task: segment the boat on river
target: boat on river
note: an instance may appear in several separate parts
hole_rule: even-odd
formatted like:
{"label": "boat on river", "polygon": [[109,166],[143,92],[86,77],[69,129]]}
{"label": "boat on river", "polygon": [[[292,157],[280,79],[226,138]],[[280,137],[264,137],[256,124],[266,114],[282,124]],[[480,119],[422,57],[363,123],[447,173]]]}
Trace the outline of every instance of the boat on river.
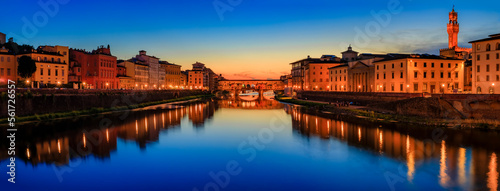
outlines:
{"label": "boat on river", "polygon": [[263,93],[263,97],[268,100],[274,100],[275,98],[275,94],[273,90],[268,90],[270,91],[267,91]]}
{"label": "boat on river", "polygon": [[238,95],[240,99],[244,100],[245,101],[253,101],[258,99],[259,97],[259,93],[253,90],[246,90],[245,93],[241,93]]}

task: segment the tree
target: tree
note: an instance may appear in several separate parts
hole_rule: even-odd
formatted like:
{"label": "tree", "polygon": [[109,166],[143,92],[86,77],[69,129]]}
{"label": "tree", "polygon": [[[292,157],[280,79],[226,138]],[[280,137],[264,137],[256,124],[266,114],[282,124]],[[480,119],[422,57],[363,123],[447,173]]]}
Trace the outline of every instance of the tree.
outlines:
{"label": "tree", "polygon": [[23,56],[19,58],[18,63],[19,61],[18,68],[18,73],[20,77],[25,78],[29,78],[36,72],[37,66],[36,68],[36,63],[31,57],[27,56]]}

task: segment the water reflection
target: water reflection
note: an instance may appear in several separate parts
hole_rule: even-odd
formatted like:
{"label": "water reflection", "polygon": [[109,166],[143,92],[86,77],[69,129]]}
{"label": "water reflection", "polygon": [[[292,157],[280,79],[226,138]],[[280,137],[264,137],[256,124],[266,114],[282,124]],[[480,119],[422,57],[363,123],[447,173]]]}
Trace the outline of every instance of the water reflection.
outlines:
{"label": "water reflection", "polygon": [[[160,133],[168,133],[185,128],[190,128],[198,130],[210,122],[221,108],[235,108],[244,109],[246,113],[250,110],[284,109],[291,119],[291,127],[283,136],[292,135],[294,139],[315,139],[326,142],[334,140],[372,155],[384,160],[388,159],[402,166],[401,170],[405,180],[411,183],[417,183],[430,176],[435,184],[447,189],[460,188],[466,190],[498,190],[499,174],[498,156],[500,149],[498,142],[500,135],[496,132],[468,131],[460,131],[448,129],[413,127],[383,126],[352,121],[341,116],[335,116],[288,105],[283,105],[275,101],[259,100],[252,102],[244,102],[232,100],[202,102],[170,109],[152,110],[131,112],[123,121],[119,119],[120,114],[101,117],[94,117],[44,124],[31,127],[27,126],[20,129],[17,150],[18,158],[34,167],[43,164],[67,165],[74,159],[93,157],[99,160],[112,160],[111,154],[117,151],[120,140],[137,144],[138,148],[143,149],[151,148],[151,143],[157,143],[161,138]],[[4,161],[8,158],[6,145],[0,145],[0,160]],[[370,167],[376,169],[377,165]],[[6,135],[1,135],[4,140]],[[98,128],[103,126],[107,128]]]}
{"label": "water reflection", "polygon": [[[217,102],[205,102],[169,110],[140,111],[131,113],[125,120],[118,120],[118,114],[94,119],[90,118],[86,119],[82,119],[76,122],[72,121],[55,124],[30,125],[20,128],[20,132],[23,136],[18,139],[18,146],[16,151],[22,160],[34,166],[41,164],[45,164],[68,165],[71,159],[92,156],[99,159],[105,159],[109,158],[112,152],[117,150],[117,143],[118,139],[136,142],[140,149],[145,149],[149,143],[153,143],[159,141],[159,132],[171,130],[180,128],[181,120],[188,116],[189,121],[197,128],[202,127],[205,122],[213,117],[215,111],[219,108]],[[4,160],[8,158],[6,154],[8,148],[4,145],[0,147],[0,160]],[[113,121],[110,128],[98,128],[100,124],[109,122],[109,119]],[[52,131],[57,131],[58,133],[54,135]]]}
{"label": "water reflection", "polygon": [[[406,177],[409,182],[414,182],[416,172],[432,172],[438,170],[437,178],[440,185],[445,188],[478,189],[498,190],[498,174],[500,170],[497,164],[498,144],[498,134],[494,132],[468,131],[461,131],[442,129],[444,140],[432,139],[436,134],[436,128],[413,128],[407,127],[403,129],[395,127],[382,127],[350,123],[336,119],[337,116],[323,117],[323,115],[296,107],[286,106],[285,110],[292,116],[292,125],[294,132],[306,137],[317,137],[323,139],[334,139],[342,141],[349,145],[361,148],[382,156],[404,161],[406,165]],[[421,169],[422,164],[431,163],[438,160],[438,169],[427,168]],[[484,140],[489,137],[497,139]],[[487,184],[487,188],[482,187]],[[477,144],[479,142],[485,144]]]}

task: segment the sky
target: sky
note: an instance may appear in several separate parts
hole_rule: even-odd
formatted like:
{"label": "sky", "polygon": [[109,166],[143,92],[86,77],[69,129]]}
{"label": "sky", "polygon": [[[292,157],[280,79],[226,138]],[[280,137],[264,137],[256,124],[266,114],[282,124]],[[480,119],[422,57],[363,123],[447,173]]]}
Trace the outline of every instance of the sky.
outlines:
{"label": "sky", "polygon": [[500,1],[430,0],[379,0],[365,1],[305,0],[154,0],[131,1],[125,0],[77,0],[17,0],[15,1],[3,1],[2,17],[0,17],[0,31],[20,44],[41,45],[60,45],[81,49],[92,50],[101,45],[110,45],[112,54],[121,59],[128,59],[137,55],[139,50],[146,50],[148,54],[182,66],[183,70],[190,69],[193,63],[201,62],[229,79],[275,79],[284,74],[290,73],[290,63],[308,57],[320,57],[324,54],[340,56],[351,43],[354,50],[363,53],[420,53],[439,54],[439,48],[447,48],[447,39],[446,25],[448,21],[448,14],[455,5],[460,25],[459,46],[470,47],[469,41],[486,38],[491,34],[500,33]]}

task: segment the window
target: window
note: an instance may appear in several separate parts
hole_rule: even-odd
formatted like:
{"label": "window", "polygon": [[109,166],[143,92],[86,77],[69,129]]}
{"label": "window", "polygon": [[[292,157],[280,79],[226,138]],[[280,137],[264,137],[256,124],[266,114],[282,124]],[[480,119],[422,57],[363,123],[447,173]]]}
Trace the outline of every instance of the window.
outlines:
{"label": "window", "polygon": [[423,92],[427,91],[427,83],[423,83],[422,91],[425,91]]}
{"label": "window", "polygon": [[490,67],[489,66],[491,65],[486,65],[486,72],[489,72],[490,71]]}
{"label": "window", "polygon": [[477,72],[480,72],[480,66],[477,66]]}
{"label": "window", "polygon": [[444,78],[444,73],[442,71],[440,74],[441,79],[442,78]]}
{"label": "window", "polygon": [[7,62],[10,62],[10,57],[7,57]]}
{"label": "window", "polygon": [[392,68],[394,68],[394,64],[392,64]]}
{"label": "window", "polygon": [[458,72],[455,72],[455,78],[458,78],[459,76]]}
{"label": "window", "polygon": [[418,65],[416,61],[414,64],[414,67],[417,67]]}
{"label": "window", "polygon": [[424,72],[423,74],[423,78],[426,78],[427,74],[426,76],[427,72]]}
{"label": "window", "polygon": [[488,44],[486,46],[486,51],[491,51],[491,46],[492,45]]}
{"label": "window", "polygon": [[394,71],[392,74],[392,79],[396,78],[395,77]]}
{"label": "window", "polygon": [[400,78],[403,78],[403,72],[400,73]]}
{"label": "window", "polygon": [[477,78],[477,82],[480,82],[480,76],[478,74]]}
{"label": "window", "polygon": [[56,68],[55,72],[55,76],[58,76],[58,70]]}
{"label": "window", "polygon": [[486,81],[490,81],[490,78],[489,77],[491,76],[487,75],[486,77]]}
{"label": "window", "polygon": [[424,67],[427,67],[427,63],[425,61],[424,63]]}
{"label": "window", "polygon": [[414,83],[414,91],[418,91],[418,83]]}
{"label": "window", "polygon": [[11,74],[11,69],[9,67],[7,70],[7,75],[10,76]]}
{"label": "window", "polygon": [[52,75],[51,74],[51,70],[49,68],[48,70],[48,76]]}
{"label": "window", "polygon": [[4,74],[4,68],[1,68],[0,71],[0,75],[3,76]]}
{"label": "window", "polygon": [[394,84],[391,84],[391,91],[395,91],[395,89]]}
{"label": "window", "polygon": [[477,50],[480,50],[481,49],[481,45],[479,43],[477,46]]}
{"label": "window", "polygon": [[500,54],[498,53],[496,53],[496,59],[500,59]]}
{"label": "window", "polygon": [[435,76],[435,72],[431,72],[431,78],[434,78]]}
{"label": "window", "polygon": [[403,84],[400,84],[400,92],[403,92]]}
{"label": "window", "polygon": [[40,71],[40,75],[43,75],[43,68],[41,68]]}
{"label": "window", "polygon": [[448,78],[451,78],[451,72],[448,72]]}
{"label": "window", "polygon": [[377,73],[377,81],[379,78],[379,73]]}
{"label": "window", "polygon": [[431,63],[431,67],[434,68],[435,64],[436,63]]}
{"label": "window", "polygon": [[[500,50],[500,43],[497,43],[497,45],[496,50]],[[498,55],[498,54],[497,53],[497,55]]]}
{"label": "window", "polygon": [[418,72],[414,72],[414,78],[418,78]]}
{"label": "window", "polygon": [[448,68],[451,68],[451,63],[448,63]]}
{"label": "window", "polygon": [[496,64],[496,71],[500,71],[500,64]]}
{"label": "window", "polygon": [[64,75],[64,70],[61,70],[61,73],[63,77]]}
{"label": "window", "polygon": [[384,69],[386,69],[386,65],[384,63]]}
{"label": "window", "polygon": [[488,54],[486,54],[486,60],[489,60],[490,59],[490,55]]}
{"label": "window", "polygon": [[496,75],[496,81],[500,81],[500,75]]}
{"label": "window", "polygon": [[401,63],[401,68],[403,68],[403,63]]}
{"label": "window", "polygon": [[442,64],[441,62],[440,67],[443,68],[443,63]]}
{"label": "window", "polygon": [[480,55],[477,55],[477,61],[480,61]]}
{"label": "window", "polygon": [[0,61],[3,62],[4,62],[4,57],[2,57],[4,56],[0,57]]}
{"label": "window", "polygon": [[377,65],[377,70],[379,70],[379,65]]}
{"label": "window", "polygon": [[383,79],[386,79],[386,74],[384,72]]}

